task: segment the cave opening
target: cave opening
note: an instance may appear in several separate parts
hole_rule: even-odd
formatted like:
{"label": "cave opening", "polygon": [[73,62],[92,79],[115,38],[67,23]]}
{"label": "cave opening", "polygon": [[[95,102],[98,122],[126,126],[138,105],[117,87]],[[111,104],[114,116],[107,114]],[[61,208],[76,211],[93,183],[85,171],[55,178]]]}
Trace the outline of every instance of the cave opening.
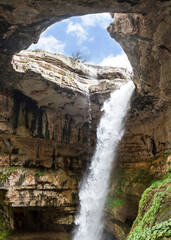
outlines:
{"label": "cave opening", "polygon": [[41,34],[39,39],[37,43],[33,43],[28,49],[34,51],[38,49],[54,53],[62,54],[69,57],[88,64],[104,66],[121,67],[126,68],[130,71],[132,71],[131,65],[127,57],[120,44],[111,37],[107,30],[109,26],[114,20],[114,14],[106,13],[100,13],[96,14],[91,14],[80,16],[73,17],[63,20],[52,25],[48,28]]}
{"label": "cave opening", "polygon": [[[128,170],[137,163],[137,170],[144,170],[148,169],[148,164],[144,165],[151,156],[157,160],[152,165],[155,177],[160,177],[161,169],[166,169],[164,160],[161,165],[158,158],[158,153],[167,152],[170,146],[169,123],[168,101],[170,101],[169,96],[169,63],[170,57],[168,36],[170,19],[169,12],[169,1],[151,1],[145,0],[139,1],[135,0],[127,1],[120,0],[98,1],[65,1],[65,5],[62,1],[49,0],[41,1],[27,1],[23,0],[21,4],[19,1],[11,1],[7,4],[4,3],[0,4],[1,16],[0,15],[2,29],[1,30],[0,43],[1,56],[0,54],[1,89],[9,90],[9,88],[17,89],[19,80],[22,79],[23,74],[17,74],[10,66],[12,55],[22,49],[26,49],[32,42],[36,42],[37,38],[43,30],[55,22],[71,16],[82,14],[107,11],[122,12],[124,16],[120,20],[125,19],[126,14],[132,24],[133,28],[131,29],[128,21],[128,27],[127,36],[121,31],[121,40],[119,40],[127,53],[134,69],[134,78],[139,89],[136,94],[143,97],[138,101],[143,108],[134,106],[132,117],[134,126],[128,126],[129,133],[127,139],[131,141],[131,134],[134,133],[134,137],[139,136],[149,136],[149,144],[141,143],[138,138],[132,141],[132,145],[138,154],[130,147],[125,150],[131,154],[125,156],[121,153],[119,162],[124,163],[124,169],[128,166]],[[29,111],[26,112],[25,119],[21,118],[21,122],[26,122],[26,126],[20,129],[16,142],[16,134],[10,123],[11,116],[8,110],[12,103],[11,91],[5,93],[1,92],[3,101],[1,101],[1,137],[2,139],[0,147],[1,151],[1,163],[3,167],[11,164],[15,164],[20,167],[27,158],[32,160],[35,168],[35,163],[38,158],[43,159],[42,164],[48,168],[51,168],[51,161],[46,161],[52,158],[54,163],[53,166],[61,167],[64,162],[55,162],[60,153],[56,152],[56,145],[51,144],[52,137],[45,131],[47,138],[50,138],[49,143],[46,139],[46,147],[41,149],[44,138],[38,139],[37,132],[21,131],[25,128],[30,126],[27,120]],[[127,192],[136,193],[139,199],[142,192],[146,186],[146,178],[142,178],[142,174],[133,177],[134,182],[137,178],[142,181],[136,189],[135,182],[127,187]],[[8,192],[7,204],[12,206],[10,195],[11,186],[7,184],[6,188]],[[42,112],[39,117],[38,125],[42,125],[46,122],[46,118]],[[147,106],[144,101],[145,97],[155,98]],[[24,138],[21,138],[22,133],[30,137],[27,146]],[[30,209],[29,216],[35,215],[35,219],[37,219],[37,215],[42,216]],[[126,217],[127,225],[131,225],[133,219]],[[53,140],[57,139],[58,129],[53,134]],[[40,141],[40,146],[35,154],[35,146],[39,146],[36,140]],[[80,173],[79,162],[73,157],[78,168],[77,169]],[[141,124],[141,129],[137,124],[139,114]],[[79,128],[79,143],[82,138],[82,133]],[[29,97],[30,92],[24,91],[20,91]],[[123,187],[126,178],[129,183],[132,181],[124,176]],[[37,86],[35,83],[35,95],[39,93],[36,88]],[[161,101],[153,107],[151,103],[158,103],[158,99]],[[70,160],[66,157],[67,164],[70,165]],[[1,192],[5,184],[1,182]],[[156,214],[155,219],[161,221]],[[39,127],[40,135],[43,128]],[[45,124],[45,129],[50,127]],[[118,234],[123,232],[118,229]],[[49,108],[53,105],[49,102]],[[40,103],[41,107],[45,102]],[[122,216],[123,212],[117,215]],[[137,110],[137,115],[133,112]],[[135,205],[138,206],[138,200]],[[16,215],[17,220],[20,217]],[[34,75],[29,78],[33,79]],[[148,172],[144,171],[147,176]],[[141,14],[141,18],[137,16]],[[150,153],[148,147],[150,145]],[[165,117],[160,117],[159,114]],[[25,179],[21,178],[22,182]],[[33,120],[35,118],[33,113]],[[135,17],[132,17],[133,13]],[[49,155],[49,158],[45,158]]]}
{"label": "cave opening", "polygon": [[[122,67],[131,70],[131,66],[127,57],[118,43],[117,43],[110,37],[105,28],[113,21],[110,14],[106,14],[86,15],[84,21],[84,16],[80,17],[75,17],[56,24],[45,31],[41,36],[37,44],[30,46],[29,50],[33,53],[39,49],[59,54],[57,53],[68,55],[68,58],[74,58],[74,54],[77,53],[81,54],[80,62],[84,62],[84,61],[92,50],[92,56],[88,56],[91,59],[87,59],[88,64],[104,66]],[[52,207],[48,208],[44,207],[40,208],[41,207],[23,207],[21,208],[15,208],[14,213],[14,226],[16,230],[21,231],[38,231],[36,232],[47,231],[70,232],[74,225],[69,223],[65,224],[61,223],[61,219],[67,217],[60,214],[59,210]],[[48,114],[44,116],[44,111],[42,111],[41,106],[42,105],[45,112],[51,108],[51,103],[42,101],[39,105],[40,115],[39,113],[37,122],[38,128],[38,132],[32,133],[35,136],[41,138],[51,139],[52,135],[49,133]],[[124,74],[117,72],[114,75],[112,71],[107,74],[103,73],[96,76],[101,82],[108,78],[110,82],[114,79],[120,79],[124,81],[126,79]],[[70,132],[70,124],[74,123],[70,121],[70,117],[65,118],[65,123],[63,129],[62,142],[69,144],[70,140],[68,136]],[[42,164],[38,161],[42,157],[38,155],[41,151],[41,147],[37,143],[37,158],[34,164],[37,167]],[[114,234],[105,230],[104,240],[115,239]],[[39,90],[34,89],[31,93],[33,98],[37,103],[40,99],[36,97],[39,95]],[[21,89],[26,95],[30,86],[25,85],[25,90]],[[26,71],[29,80],[35,76]],[[19,60],[20,66],[24,66],[26,62]],[[54,147],[52,156],[54,161],[56,157]],[[89,129],[89,122],[83,125]],[[88,136],[84,133],[86,136],[84,143],[86,145]],[[98,98],[94,100],[92,96],[92,102],[98,101]],[[70,108],[64,110],[65,115]],[[45,129],[45,133],[43,136],[43,129]],[[69,39],[70,45],[68,44],[67,39]],[[81,69],[78,75],[82,74]],[[42,127],[45,121],[45,128]],[[67,75],[66,77],[70,78],[72,77]],[[28,85],[27,77],[25,78]],[[42,100],[45,96],[41,96]],[[53,95],[52,99],[56,99]],[[55,166],[54,162],[51,166]],[[26,164],[22,166],[30,166]],[[58,222],[58,217],[60,218],[59,223]],[[103,105],[100,102],[100,107]],[[81,111],[78,108],[77,112]],[[34,88],[37,88],[36,84]],[[50,95],[51,93],[45,95]],[[105,27],[104,29],[103,23]]]}
{"label": "cave opening", "polygon": [[72,225],[65,224],[64,222],[62,223],[61,219],[68,218],[70,217],[70,214],[64,214],[61,209],[61,211],[58,210],[54,207],[15,207],[17,208],[13,208],[13,212],[14,226],[15,232],[40,232],[44,231],[65,232],[71,232],[72,228]]}

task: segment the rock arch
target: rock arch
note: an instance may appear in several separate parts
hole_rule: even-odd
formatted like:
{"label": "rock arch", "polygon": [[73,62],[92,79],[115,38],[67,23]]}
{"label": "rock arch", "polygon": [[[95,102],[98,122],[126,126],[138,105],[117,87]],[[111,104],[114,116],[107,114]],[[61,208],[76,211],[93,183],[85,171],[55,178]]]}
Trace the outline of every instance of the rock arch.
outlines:
{"label": "rock arch", "polygon": [[[150,92],[158,97],[161,93],[162,100],[160,102],[164,100],[169,101],[169,90],[168,86],[170,77],[169,67],[170,59],[170,43],[168,39],[170,18],[169,13],[170,5],[169,1],[127,0],[119,0],[97,1],[91,0],[87,1],[71,0],[65,1],[65,5],[62,1],[39,1],[15,1],[10,0],[7,5],[3,0],[0,4],[0,23],[1,27],[0,46],[0,71],[9,70],[12,55],[17,52],[28,47],[33,42],[37,41],[41,32],[45,30],[49,26],[54,23],[63,19],[76,15],[82,15],[90,13],[109,12],[122,13],[124,14],[117,14],[114,22],[108,29],[112,37],[113,37],[120,43],[127,55],[133,67],[135,77],[134,80],[138,87],[146,92]],[[153,92],[157,90],[157,94]]]}
{"label": "rock arch", "polygon": [[[171,148],[170,121],[169,116],[171,111],[169,106],[171,94],[170,80],[171,76],[170,68],[171,56],[170,28],[171,16],[169,15],[170,7],[170,1],[158,0],[98,0],[100,1],[90,0],[85,1],[77,0],[67,0],[65,1],[49,0],[22,0],[10,1],[0,0],[0,87],[3,97],[1,103],[9,107],[11,92],[7,92],[9,86],[15,87],[16,83],[22,78],[21,74],[15,72],[11,66],[11,59],[14,53],[26,48],[33,42],[37,41],[41,32],[54,23],[63,19],[76,15],[81,15],[90,13],[111,12],[115,13],[115,20],[108,29],[110,35],[120,43],[127,55],[133,67],[134,73],[134,78],[137,88],[126,125],[126,132],[119,146],[118,162],[117,166],[118,176],[115,183],[120,184],[123,176],[127,179],[128,185],[124,190],[124,196],[126,200],[121,212],[115,212],[114,219],[114,225],[121,226],[128,226],[136,216],[137,210],[134,206],[137,206],[141,194],[143,190],[148,183],[143,180],[147,175],[158,174],[166,170],[166,164],[162,159],[156,160],[155,154],[161,155]],[[28,144],[36,144],[38,155],[43,154],[51,147],[53,154],[57,149],[46,141],[46,147],[42,148],[38,147],[43,140],[41,138],[39,144],[34,140],[30,138]],[[8,138],[7,141],[2,141],[4,149],[11,145]],[[24,155],[25,153],[15,150],[13,155]],[[64,161],[66,165],[70,167],[69,159],[65,158]],[[34,116],[37,112],[36,106],[32,108]],[[73,156],[73,162],[76,166],[80,166]],[[130,178],[135,172],[135,179]],[[61,158],[60,152],[56,157]],[[38,178],[42,174],[38,171]],[[109,229],[112,221],[109,220]],[[29,162],[27,165],[34,164]],[[121,219],[116,218],[120,215]],[[5,110],[1,107],[1,111]],[[17,141],[16,145],[20,145]],[[137,168],[137,172],[133,171]]]}

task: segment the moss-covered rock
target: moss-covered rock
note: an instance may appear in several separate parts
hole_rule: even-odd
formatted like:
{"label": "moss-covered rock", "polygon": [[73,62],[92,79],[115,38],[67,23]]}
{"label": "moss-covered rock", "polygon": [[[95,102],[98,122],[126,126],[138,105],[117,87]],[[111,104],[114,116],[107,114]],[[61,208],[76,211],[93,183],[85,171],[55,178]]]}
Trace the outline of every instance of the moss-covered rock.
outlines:
{"label": "moss-covered rock", "polygon": [[152,183],[150,187],[146,189],[142,195],[139,205],[138,215],[132,227],[132,229],[127,239],[128,240],[157,240],[166,239],[171,236],[171,216],[170,207],[171,193],[170,189],[171,187],[171,174],[169,173],[161,180],[156,181]]}
{"label": "moss-covered rock", "polygon": [[[125,240],[129,233],[133,223],[137,216],[138,212],[138,206],[143,192],[146,192],[146,198],[143,198],[146,203],[140,204],[147,207],[151,206],[155,193],[156,193],[155,201],[157,206],[162,205],[162,209],[159,223],[169,220],[168,214],[169,210],[169,206],[168,201],[162,203],[163,199],[167,199],[168,192],[171,191],[171,186],[167,183],[164,189],[157,189],[168,181],[169,181],[169,177],[165,177],[165,180],[160,180],[170,172],[169,169],[171,162],[171,155],[169,151],[164,153],[156,154],[155,156],[143,162],[137,163],[130,163],[126,168],[126,165],[117,165],[117,166],[112,173],[109,194],[105,210],[106,216],[106,222],[105,227],[107,231],[111,232],[120,240]],[[150,212],[146,216],[150,218],[153,214]],[[148,209],[144,209],[143,216]],[[152,223],[150,227],[154,226],[156,224]],[[154,190],[150,191],[151,187]],[[146,191],[147,187],[148,188],[147,193]],[[156,221],[154,218],[154,222]]]}
{"label": "moss-covered rock", "polygon": [[6,225],[5,221],[4,220],[3,216],[0,216],[0,239],[5,239],[10,233],[10,231]]}
{"label": "moss-covered rock", "polygon": [[115,197],[113,198],[108,198],[107,205],[109,209],[109,210],[113,210],[114,209],[122,207],[120,206],[123,205],[124,201],[122,198]]}
{"label": "moss-covered rock", "polygon": [[5,207],[3,203],[1,196],[2,197],[1,195],[0,198],[0,239],[8,239],[9,234],[10,235],[12,228],[12,223],[10,218],[10,214],[7,212],[7,208],[6,210]]}

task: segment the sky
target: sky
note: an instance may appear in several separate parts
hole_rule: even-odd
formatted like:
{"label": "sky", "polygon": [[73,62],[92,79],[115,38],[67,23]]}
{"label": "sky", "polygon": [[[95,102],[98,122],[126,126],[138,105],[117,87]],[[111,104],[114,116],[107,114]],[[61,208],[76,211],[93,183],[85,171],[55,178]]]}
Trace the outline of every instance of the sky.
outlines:
{"label": "sky", "polygon": [[42,49],[50,52],[63,54],[67,56],[72,56],[72,53],[79,51],[81,55],[85,56],[87,58],[87,62],[91,64],[106,66],[112,66],[125,67],[131,71],[131,66],[126,55],[123,51],[120,45],[112,38],[110,36],[106,29],[113,21],[109,13],[104,13],[100,14],[91,14],[78,17],[73,17],[54,24],[44,31],[40,36],[40,38],[37,44],[32,44],[29,49],[35,50],[36,49]]}

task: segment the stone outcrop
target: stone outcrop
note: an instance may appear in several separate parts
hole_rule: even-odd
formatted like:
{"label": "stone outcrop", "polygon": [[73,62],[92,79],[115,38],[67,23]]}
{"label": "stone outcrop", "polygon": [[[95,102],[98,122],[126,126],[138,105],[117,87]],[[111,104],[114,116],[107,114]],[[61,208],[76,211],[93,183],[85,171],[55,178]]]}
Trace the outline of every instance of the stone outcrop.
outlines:
{"label": "stone outcrop", "polygon": [[[170,117],[171,113],[170,102],[170,78],[170,44],[168,41],[168,35],[167,22],[169,18],[167,14],[159,16],[152,13],[145,16],[138,14],[117,14],[114,15],[114,22],[108,28],[109,34],[120,43],[127,54],[134,70],[134,79],[137,89],[132,99],[131,109],[128,115],[125,128],[126,130],[118,149],[118,153],[117,162],[113,174],[111,188],[111,192],[109,198],[109,207],[107,221],[106,225],[109,231],[113,231],[117,235],[119,239],[125,239],[134,220],[137,214],[140,197],[142,193],[150,184],[152,180],[159,179],[169,171],[171,142],[170,141],[171,137],[170,132],[171,121]],[[166,28],[161,30],[163,24],[166,24]],[[153,28],[149,29],[149,24],[153,24]],[[165,201],[168,201],[168,196],[165,194]],[[155,16],[159,22],[154,20]]]}
{"label": "stone outcrop", "polygon": [[171,190],[171,174],[167,174],[162,180],[153,182],[151,186],[145,190],[145,191],[142,195],[139,205],[138,215],[133,225],[130,233],[127,239],[127,240],[142,239],[148,239],[148,240],[160,238],[158,239],[170,239],[171,233],[171,214],[170,210]]}
{"label": "stone outcrop", "polygon": [[162,104],[167,103],[171,101],[171,74],[170,70],[171,60],[171,44],[169,40],[169,36],[170,28],[169,23],[171,19],[167,12],[163,12],[163,14],[155,13],[152,12],[147,15],[137,14],[129,14],[119,13],[113,14],[114,22],[108,27],[108,31],[113,38],[120,43],[128,57],[134,70],[134,81],[138,89],[142,89],[140,94],[145,94],[153,97],[157,99],[157,104],[161,106]]}
{"label": "stone outcrop", "polygon": [[35,231],[46,230],[71,231],[72,223],[73,225],[75,211],[78,204],[78,178],[71,170],[67,170],[63,168],[59,168],[56,170],[31,169],[20,167],[8,167],[1,172],[1,194],[3,190],[5,194],[0,201],[4,203],[3,207],[1,204],[1,210],[6,211],[5,206],[8,208],[7,214],[8,212],[11,222],[11,228],[17,230],[30,230]]}
{"label": "stone outcrop", "polygon": [[[150,186],[151,182],[161,179],[166,176],[170,171],[171,153],[169,152],[162,155],[158,155],[155,157],[150,158],[146,158],[146,161],[139,160],[130,161],[130,163],[123,162],[118,164],[115,168],[112,175],[111,179],[111,183],[109,196],[107,202],[105,211],[106,215],[106,227],[107,231],[112,232],[119,239],[126,239],[132,225],[137,216],[139,203],[142,194],[145,189]],[[170,198],[168,194],[163,195],[163,202],[169,204]],[[168,212],[166,216],[165,220],[161,220],[160,222],[170,219],[170,213],[168,208]],[[129,155],[129,157],[134,156],[133,152],[132,154],[125,152],[125,157]],[[144,209],[144,215],[148,206],[147,204]],[[167,186],[170,186],[169,176]],[[140,235],[144,233],[142,229],[139,233]],[[163,186],[161,184],[161,189],[164,188],[164,183]],[[158,191],[157,186],[155,191]],[[154,225],[156,223],[154,220]]]}
{"label": "stone outcrop", "polygon": [[[8,1],[8,5],[4,0],[1,1],[0,9],[2,32],[0,41],[1,43],[0,47],[1,51],[0,60],[1,66],[0,68],[2,81],[10,77],[10,72],[13,71],[10,66],[10,64],[13,54],[29,47],[32,42],[38,42],[39,36],[47,27],[56,22],[74,15],[81,15],[91,13],[105,12],[126,13],[134,13],[119,17],[119,23],[120,29],[116,28],[118,32],[115,36],[123,47],[127,54],[133,67],[135,75],[135,80],[139,88],[152,91],[155,84],[155,88],[159,88],[163,91],[168,93],[168,88],[164,87],[170,78],[168,77],[169,71],[170,41],[168,41],[169,27],[170,17],[169,13],[170,9],[170,2],[168,1],[128,0],[123,1],[119,0],[102,1],[97,1],[91,0],[87,2],[75,1],[75,0],[63,2],[54,0],[50,1],[47,0],[42,3],[41,1]],[[124,35],[124,39],[121,40],[122,35]],[[154,68],[154,72],[150,70]]]}
{"label": "stone outcrop", "polygon": [[[1,108],[2,110],[0,132],[5,138],[1,144],[1,152],[9,154],[10,150],[10,160],[12,165],[35,166],[41,166],[50,168],[55,165],[55,158],[65,153],[66,157],[84,156],[87,152],[87,148],[89,125],[89,98],[91,102],[91,109],[92,127],[90,135],[94,136],[92,141],[95,141],[95,130],[101,114],[100,109],[104,101],[113,89],[117,88],[117,83],[124,81],[126,72],[123,68],[120,77],[116,75],[118,69],[110,68],[101,68],[85,65],[81,63],[71,63],[71,61],[63,56],[58,56],[42,51],[34,52],[28,51],[14,56],[13,64],[15,68],[21,75],[18,81],[9,83],[8,88],[1,89]],[[114,72],[113,76],[113,80],[93,80],[91,76],[92,74],[100,76],[105,71],[110,73]],[[5,164],[6,160],[6,154],[1,161]],[[18,145],[22,146],[22,150],[19,149]],[[11,141],[8,140],[11,135]],[[41,158],[41,164],[39,161]],[[91,95],[88,97],[87,94]]]}

